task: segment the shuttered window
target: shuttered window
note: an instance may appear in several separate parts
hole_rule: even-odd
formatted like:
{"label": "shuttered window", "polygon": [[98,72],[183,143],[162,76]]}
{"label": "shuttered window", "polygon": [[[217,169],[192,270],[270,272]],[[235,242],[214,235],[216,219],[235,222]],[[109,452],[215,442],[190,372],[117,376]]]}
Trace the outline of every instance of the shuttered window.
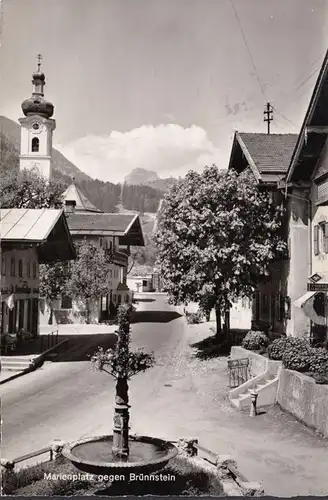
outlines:
{"label": "shuttered window", "polygon": [[315,226],[314,227],[314,255],[318,255],[319,253],[319,226],[317,225]]}
{"label": "shuttered window", "polygon": [[326,201],[328,198],[328,178],[325,178],[325,179],[317,184],[317,202]]}
{"label": "shuttered window", "polygon": [[324,223],[323,225],[322,223],[323,237],[323,249],[324,253],[328,253],[328,223]]}

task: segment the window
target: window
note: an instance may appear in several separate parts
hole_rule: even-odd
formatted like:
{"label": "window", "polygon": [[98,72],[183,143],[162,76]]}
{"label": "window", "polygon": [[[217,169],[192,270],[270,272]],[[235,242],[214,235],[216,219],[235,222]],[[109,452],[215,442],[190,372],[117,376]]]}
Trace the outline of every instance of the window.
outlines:
{"label": "window", "polygon": [[108,296],[102,296],[101,301],[101,311],[107,311],[108,307]]}
{"label": "window", "polygon": [[4,255],[2,255],[1,260],[1,274],[2,276],[6,276],[6,260]]}
{"label": "window", "polygon": [[14,277],[15,275],[15,259],[13,256],[11,259],[11,276]]}
{"label": "window", "polygon": [[35,261],[33,264],[33,278],[35,279],[37,276],[37,266]]}
{"label": "window", "polygon": [[35,137],[33,137],[31,145],[31,148],[32,152],[39,152],[39,138]]}
{"label": "window", "polygon": [[31,276],[31,265],[30,261],[27,261],[26,264],[26,275],[29,279]]}
{"label": "window", "polygon": [[282,295],[280,295],[280,299],[279,303],[280,307],[279,314],[279,321],[281,322],[285,320],[286,319],[290,319],[291,317],[291,303],[290,298]]}
{"label": "window", "polygon": [[324,253],[328,253],[328,223],[326,222],[319,224],[320,230],[320,235],[319,250],[321,250],[323,254]]}
{"label": "window", "polygon": [[99,241],[100,246],[102,249],[103,245],[103,238],[100,238]]}
{"label": "window", "polygon": [[328,253],[328,222],[324,222],[314,226],[314,245],[313,252],[314,250],[314,255],[318,255],[321,253]]}
{"label": "window", "polygon": [[22,260],[19,260],[18,263],[18,275],[19,277],[23,277],[23,264]]}
{"label": "window", "polygon": [[317,183],[317,203],[319,204],[323,202],[326,202],[328,198],[328,179],[326,175],[326,178],[320,182]]}
{"label": "window", "polygon": [[314,246],[313,251],[314,249],[314,255],[318,255],[319,253],[319,226],[317,225],[315,226],[314,227]]}
{"label": "window", "polygon": [[113,275],[112,270],[112,269],[109,269],[109,277],[112,278],[112,273]]}
{"label": "window", "polygon": [[62,298],[61,307],[63,309],[71,309],[72,307],[72,301],[71,297],[65,296],[65,294]]}

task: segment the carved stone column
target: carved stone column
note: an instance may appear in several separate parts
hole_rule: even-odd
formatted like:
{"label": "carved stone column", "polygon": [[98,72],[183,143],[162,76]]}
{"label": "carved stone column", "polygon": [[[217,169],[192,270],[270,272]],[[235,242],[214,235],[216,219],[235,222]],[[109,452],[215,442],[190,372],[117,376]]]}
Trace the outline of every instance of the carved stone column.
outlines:
{"label": "carved stone column", "polygon": [[116,385],[116,392],[114,414],[113,439],[113,446],[112,451],[113,455],[123,459],[128,457],[129,453],[129,409],[130,407],[128,403],[128,382],[126,377],[118,377]]}

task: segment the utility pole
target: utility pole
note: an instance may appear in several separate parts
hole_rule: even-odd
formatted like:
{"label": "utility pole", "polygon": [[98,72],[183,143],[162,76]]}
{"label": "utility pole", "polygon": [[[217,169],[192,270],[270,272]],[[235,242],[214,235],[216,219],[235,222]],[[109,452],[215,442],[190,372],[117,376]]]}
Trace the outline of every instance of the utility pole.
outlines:
{"label": "utility pole", "polygon": [[273,109],[270,103],[268,102],[267,101],[266,107],[263,113],[265,115],[264,120],[264,122],[267,122],[267,134],[270,134],[270,124],[273,119]]}

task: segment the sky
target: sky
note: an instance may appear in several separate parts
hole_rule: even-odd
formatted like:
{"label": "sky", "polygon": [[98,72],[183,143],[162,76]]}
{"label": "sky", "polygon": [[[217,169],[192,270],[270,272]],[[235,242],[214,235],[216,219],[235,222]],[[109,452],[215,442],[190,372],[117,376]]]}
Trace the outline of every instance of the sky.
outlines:
{"label": "sky", "polygon": [[43,57],[42,68],[46,76],[45,97],[55,105],[56,129],[54,133],[54,146],[78,167],[92,177],[119,183],[134,168],[140,167],[156,171],[161,178],[184,175],[189,169],[202,170],[206,164],[214,163],[221,168],[227,168],[234,131],[266,132],[263,113],[265,102],[270,101],[275,109],[271,133],[298,133],[322,62],[328,46],[328,0],[52,0],[2,0],[0,64],[1,114],[16,121],[22,116],[21,102],[32,94],[31,74],[37,66],[36,54],[41,53]]}

